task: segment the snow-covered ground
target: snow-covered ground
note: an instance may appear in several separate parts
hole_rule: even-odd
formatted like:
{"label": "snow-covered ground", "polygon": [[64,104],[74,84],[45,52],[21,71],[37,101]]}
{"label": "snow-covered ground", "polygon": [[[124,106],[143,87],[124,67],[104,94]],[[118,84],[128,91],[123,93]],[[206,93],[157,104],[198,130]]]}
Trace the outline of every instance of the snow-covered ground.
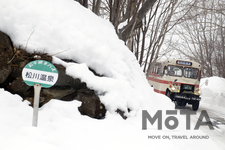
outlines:
{"label": "snow-covered ground", "polygon": [[[220,137],[215,138],[202,130],[193,130],[195,122],[191,122],[191,130],[186,130],[186,118],[182,115],[175,115],[179,120],[179,126],[174,130],[167,129],[164,124],[162,130],[158,130],[156,122],[154,125],[148,124],[147,130],[142,130],[142,110],[146,110],[153,116],[157,110],[162,110],[163,114],[163,122],[168,116],[165,115],[166,110],[174,110],[174,105],[167,97],[153,92],[133,55],[122,42],[118,38],[112,26],[109,22],[98,17],[89,10],[84,8],[72,0],[47,0],[43,1],[37,0],[9,0],[0,2],[0,30],[8,34],[11,38],[14,44],[18,46],[26,47],[29,52],[39,51],[48,53],[54,57],[53,62],[63,64],[66,68],[67,74],[86,82],[88,87],[93,89],[99,93],[101,101],[105,104],[108,111],[105,119],[101,120],[92,119],[86,116],[81,116],[77,109],[82,104],[75,100],[71,102],[65,102],[58,100],[52,100],[39,110],[39,119],[37,128],[31,126],[33,109],[29,107],[27,101],[22,102],[22,98],[17,95],[13,95],[3,89],[0,89],[0,150],[14,150],[47,149],[51,150],[94,149],[130,149],[134,150],[139,149],[143,150],[152,149],[167,149],[176,150],[184,149],[191,150],[199,147],[206,150],[217,149],[215,150],[225,149],[225,145],[221,141],[217,141]],[[114,112],[118,108],[124,110],[129,118],[124,120]],[[60,58],[74,59],[79,64],[71,63],[64,63]],[[97,73],[101,74],[105,77],[99,77],[90,72],[87,67],[94,69]],[[206,88],[214,92],[214,88],[203,87],[203,93]],[[203,139],[190,139],[195,136]],[[179,136],[185,139],[178,139],[174,137]],[[127,108],[131,109],[131,113],[127,111]],[[211,95],[204,96],[209,99]]]}
{"label": "snow-covered ground", "polygon": [[[216,108],[220,110],[223,110],[225,107],[225,80],[224,78],[214,77],[209,77],[211,78],[206,78],[202,79],[200,84],[201,86],[201,91],[203,92],[202,99],[202,103],[210,105],[212,107]],[[205,84],[206,80],[208,80],[208,85]]]}
{"label": "snow-covered ground", "polygon": [[[200,110],[207,110],[210,115],[211,121],[218,127],[214,129],[218,129],[224,136],[225,138],[225,79],[223,78],[218,77],[214,76],[215,77],[211,77],[202,79],[200,84],[201,86],[201,90],[203,93],[201,97],[202,98]],[[204,83],[208,81],[208,85],[207,85]]]}
{"label": "snow-covered ground", "polygon": [[[1,88],[0,90],[0,150],[14,150],[19,149],[28,150],[32,149],[36,150],[43,149],[55,150],[90,149],[130,149],[134,150],[139,149],[145,150],[152,149],[159,149],[178,150],[183,149],[188,150],[192,150],[198,147],[205,150],[212,150],[210,149],[222,150],[225,148],[224,139],[225,134],[214,134],[206,127],[207,132],[201,130],[202,126],[199,130],[193,130],[194,127],[197,120],[191,121],[191,130],[187,130],[185,125],[186,121],[184,116],[177,115],[179,122],[179,126],[174,130],[168,130],[163,124],[163,130],[158,130],[156,122],[153,126],[148,123],[147,131],[142,129],[142,118],[141,111],[138,112],[135,117],[131,117],[124,121],[119,115],[112,114],[108,112],[105,119],[99,120],[80,115],[77,108],[82,104],[79,101],[65,102],[58,100],[52,100],[39,110],[39,116],[38,127],[31,127],[33,109],[29,106],[27,101],[22,102],[22,98],[17,95],[13,95]],[[144,101],[142,109],[147,111],[151,114],[153,108],[154,110],[155,104],[150,101]],[[156,100],[159,99],[170,102],[166,96],[157,94],[151,96]],[[195,136],[200,139],[190,139]],[[178,136],[185,138],[183,139],[177,139]],[[167,108],[162,107],[161,110],[165,110]],[[163,120],[166,118],[163,114]]]}

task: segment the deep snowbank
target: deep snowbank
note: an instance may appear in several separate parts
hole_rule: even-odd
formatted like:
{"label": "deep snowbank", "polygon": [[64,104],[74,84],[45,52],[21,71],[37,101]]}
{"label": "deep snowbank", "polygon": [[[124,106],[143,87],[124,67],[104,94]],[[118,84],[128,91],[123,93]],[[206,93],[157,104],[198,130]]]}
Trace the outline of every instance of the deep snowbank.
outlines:
{"label": "deep snowbank", "polygon": [[[102,19],[83,7],[73,0],[48,0],[44,1],[34,0],[24,0],[20,1],[14,0],[8,0],[0,3],[0,29],[1,30],[9,35],[16,46],[21,46],[31,52],[46,52],[55,57],[54,58],[54,63],[60,63],[67,66],[67,73],[73,77],[78,78],[87,83],[87,86],[99,93],[101,101],[105,104],[107,109],[113,113],[116,109],[120,109],[126,112],[128,116],[132,114],[135,115],[138,110],[140,109],[142,101],[155,101],[153,92],[149,86],[145,77],[134,56],[124,44],[117,36],[112,25],[107,21]],[[81,64],[75,64],[62,62],[57,58],[65,58],[74,60]],[[88,70],[88,67],[95,70],[99,74],[103,75],[105,77],[98,77]],[[156,98],[159,106],[165,104]],[[133,111],[128,114],[128,108]]]}
{"label": "deep snowbank", "polygon": [[[157,130],[157,123],[152,126],[148,126],[148,130],[142,130],[141,126],[142,122],[141,110],[148,110],[149,113],[153,114],[158,110],[173,110],[174,106],[166,96],[154,93],[147,83],[146,79],[133,55],[117,37],[111,24],[95,15],[72,0],[47,0],[43,1],[35,0],[5,0],[0,3],[0,30],[7,33],[12,39],[15,45],[25,47],[31,52],[36,51],[43,52],[47,52],[52,55],[56,54],[53,62],[62,64],[67,67],[66,72],[72,76],[77,77],[86,82],[89,87],[95,89],[100,95],[101,101],[104,102],[111,113],[108,112],[104,120],[100,120],[92,119],[86,116],[81,116],[77,109],[80,104],[78,101],[65,102],[57,100],[52,100],[39,110],[39,115],[38,128],[31,127],[33,109],[29,107],[27,101],[22,102],[22,98],[0,89],[0,150],[31,150],[35,150],[46,149],[50,150],[99,149],[131,149],[135,150],[164,149],[174,150],[187,149],[195,149],[200,145],[202,149],[206,150],[217,149],[224,149],[224,145],[216,143],[213,139],[202,140],[162,139],[149,139],[148,136],[159,136],[188,135],[206,135],[201,130],[197,131],[185,130],[185,117],[179,116],[179,127],[175,130],[171,131],[165,128],[162,130]],[[118,108],[126,110],[128,107],[133,111],[128,115],[133,116],[124,121],[119,115],[113,115],[114,109]],[[75,59],[80,64],[68,63],[62,62],[59,58]],[[88,70],[88,66],[98,73],[104,75],[104,77],[98,77]]]}
{"label": "deep snowbank", "polygon": [[[201,98],[202,96],[202,102],[208,104],[216,106],[225,107],[225,79],[223,78],[218,77],[214,76],[214,77],[205,78],[201,80],[200,85],[202,85],[201,88],[202,93]],[[208,80],[208,86],[205,85],[206,80]]]}
{"label": "deep snowbank", "polygon": [[[199,146],[205,150],[209,150],[213,149],[220,150],[224,150],[224,144],[221,143],[213,138],[217,139],[221,137],[216,137],[206,134],[200,130],[185,130],[186,121],[184,116],[177,116],[179,119],[179,127],[174,130],[169,130],[163,127],[163,130],[157,130],[157,123],[153,126],[149,125],[147,130],[142,130],[141,125],[142,122],[140,113],[134,118],[129,118],[125,121],[120,116],[107,113],[105,120],[96,120],[80,114],[77,108],[80,106],[80,102],[76,101],[67,102],[56,100],[52,100],[41,108],[39,110],[38,127],[31,127],[33,109],[29,107],[27,101],[22,102],[22,98],[17,95],[14,95],[2,89],[0,89],[0,145],[0,150],[37,150],[44,149],[53,150],[94,149],[107,149],[111,150],[118,149],[128,149],[135,150],[140,149],[145,150],[154,149],[161,150],[165,149],[172,150],[188,149],[192,150]],[[143,103],[150,113],[154,106],[153,104],[148,101]],[[190,137],[195,135],[200,137],[204,135],[210,139],[190,139]],[[173,139],[172,136],[183,136],[189,139]],[[169,100],[164,95],[160,95],[160,99]],[[192,123],[191,125],[192,129],[194,126]],[[166,139],[165,137],[169,137],[171,139]],[[156,137],[160,137],[160,139],[156,139]],[[149,136],[155,138],[149,138]]]}

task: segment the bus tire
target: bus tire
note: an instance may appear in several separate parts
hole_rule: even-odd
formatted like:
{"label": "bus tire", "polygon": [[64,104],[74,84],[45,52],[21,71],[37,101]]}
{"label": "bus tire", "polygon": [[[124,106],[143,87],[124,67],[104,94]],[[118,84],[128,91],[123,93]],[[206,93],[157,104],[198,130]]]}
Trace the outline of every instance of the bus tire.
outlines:
{"label": "bus tire", "polygon": [[199,107],[199,101],[195,101],[197,102],[193,102],[192,105],[192,110],[197,111]]}
{"label": "bus tire", "polygon": [[179,100],[176,100],[176,105],[178,106],[182,106],[182,104],[181,100],[177,99]]}
{"label": "bus tire", "polygon": [[166,91],[166,96],[170,98],[171,100],[171,95],[169,90]]}

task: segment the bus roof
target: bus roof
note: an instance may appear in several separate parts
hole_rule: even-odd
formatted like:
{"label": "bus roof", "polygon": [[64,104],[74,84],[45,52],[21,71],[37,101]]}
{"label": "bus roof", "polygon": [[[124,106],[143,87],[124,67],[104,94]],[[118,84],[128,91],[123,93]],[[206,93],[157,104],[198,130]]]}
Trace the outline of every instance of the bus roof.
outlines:
{"label": "bus roof", "polygon": [[202,66],[198,63],[193,61],[178,59],[169,59],[162,61],[158,61],[156,62],[164,65],[173,65],[184,66],[198,68],[200,69],[201,67]]}

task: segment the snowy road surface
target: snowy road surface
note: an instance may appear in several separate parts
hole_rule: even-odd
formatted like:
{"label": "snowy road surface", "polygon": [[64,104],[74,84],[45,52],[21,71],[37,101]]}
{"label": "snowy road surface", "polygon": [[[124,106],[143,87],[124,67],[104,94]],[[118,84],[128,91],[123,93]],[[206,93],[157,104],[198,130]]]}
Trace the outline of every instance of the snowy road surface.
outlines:
{"label": "snowy road surface", "polygon": [[[204,105],[201,105],[198,111],[199,112],[201,112],[203,110],[207,110],[208,116],[209,114],[210,120],[211,120],[214,127],[220,129],[225,129],[225,113],[219,110],[214,109],[208,106],[203,104]],[[225,131],[223,132],[224,134],[225,136]]]}
{"label": "snowy road surface", "polygon": [[[224,145],[225,137],[225,112],[218,109],[214,106],[203,103],[200,102],[200,105],[196,115],[191,115],[191,123],[196,124],[199,119],[200,116],[203,110],[207,110],[206,111],[209,117],[211,122],[206,122],[203,118],[203,121],[205,125],[200,126],[200,128],[199,129],[203,131],[207,136],[208,134],[209,138],[216,142],[219,145]],[[178,109],[187,111],[188,112],[193,112],[191,105],[186,105],[188,106],[178,108]],[[211,125],[211,123],[214,129],[212,130],[210,130],[209,126]]]}

